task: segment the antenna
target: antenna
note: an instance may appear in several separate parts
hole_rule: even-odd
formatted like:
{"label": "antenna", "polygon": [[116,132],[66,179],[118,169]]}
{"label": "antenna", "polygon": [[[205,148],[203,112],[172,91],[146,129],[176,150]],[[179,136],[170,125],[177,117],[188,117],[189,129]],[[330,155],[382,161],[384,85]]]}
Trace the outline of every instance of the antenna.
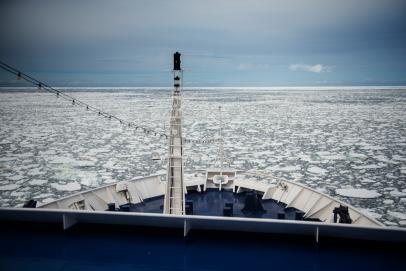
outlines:
{"label": "antenna", "polygon": [[220,127],[219,132],[220,136],[219,145],[219,149],[220,167],[220,174],[221,176],[223,172],[224,156],[224,141],[222,129],[223,125],[222,120],[222,115],[221,106],[219,106],[219,123]]}
{"label": "antenna", "polygon": [[217,140],[219,143],[219,147],[214,165],[217,166],[218,164],[220,171],[220,175],[224,174],[223,173],[224,165],[225,161],[227,163],[229,163],[227,158],[225,157],[224,146],[223,124],[222,115],[222,107],[220,106],[218,107],[219,111],[219,127],[220,125],[219,132],[219,139]]}

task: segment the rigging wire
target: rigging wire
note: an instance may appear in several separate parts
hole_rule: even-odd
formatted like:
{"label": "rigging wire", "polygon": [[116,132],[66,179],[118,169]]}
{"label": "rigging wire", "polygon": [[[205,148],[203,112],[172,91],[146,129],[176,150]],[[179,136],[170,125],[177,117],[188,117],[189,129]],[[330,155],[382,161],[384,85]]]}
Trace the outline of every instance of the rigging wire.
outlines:
{"label": "rigging wire", "polygon": [[[35,86],[40,90],[43,90],[55,94],[57,98],[60,98],[65,100],[71,102],[73,106],[78,106],[82,107],[86,109],[86,111],[90,111],[98,114],[98,116],[102,116],[110,120],[115,120],[126,127],[130,128],[133,127],[137,131],[139,130],[148,135],[152,135],[159,136],[159,138],[163,138],[168,139],[169,137],[168,135],[162,132],[155,131],[149,128],[123,119],[91,105],[76,98],[37,79],[1,61],[0,62],[0,68],[16,76],[18,80],[24,80],[29,83]],[[213,139],[197,140],[184,138],[184,142],[186,143],[207,144],[216,142],[219,139]]]}
{"label": "rigging wire", "polygon": [[117,116],[100,109],[80,100],[68,94],[45,83],[40,81],[25,73],[1,61],[0,62],[0,68],[8,72],[17,76],[17,80],[24,80],[29,83],[35,86],[39,89],[55,94],[57,98],[61,98],[72,103],[72,105],[83,107],[87,110],[98,114],[98,116],[102,116],[111,120],[117,120],[121,124],[131,128],[132,127],[143,132],[147,134],[153,134],[162,137],[169,138],[165,133],[154,131],[147,127],[137,124],[133,122],[127,121]]}

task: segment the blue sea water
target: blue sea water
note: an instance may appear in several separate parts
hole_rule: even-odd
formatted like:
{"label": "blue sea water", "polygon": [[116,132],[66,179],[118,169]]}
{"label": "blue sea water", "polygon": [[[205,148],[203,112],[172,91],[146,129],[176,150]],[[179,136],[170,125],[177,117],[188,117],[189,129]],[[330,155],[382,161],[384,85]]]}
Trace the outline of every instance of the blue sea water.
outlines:
{"label": "blue sea water", "polygon": [[[188,139],[206,139],[218,136],[219,124],[219,106],[221,106],[224,129],[226,155],[232,166],[239,169],[257,169],[298,181],[352,204],[390,226],[406,226],[406,88],[376,87],[339,87],[333,88],[202,88],[184,89],[183,98],[184,133]],[[66,195],[112,182],[121,181],[165,171],[165,163],[151,160],[152,152],[158,152],[163,158],[167,152],[167,140],[120,125],[117,121],[104,118],[45,92],[39,92],[32,88],[12,89],[2,88],[0,94],[0,206],[21,206],[26,199],[35,198],[42,204]],[[120,117],[161,132],[166,132],[170,105],[170,90],[163,88],[65,88],[72,96]],[[185,150],[187,172],[212,166],[218,149],[217,144],[187,143]]]}

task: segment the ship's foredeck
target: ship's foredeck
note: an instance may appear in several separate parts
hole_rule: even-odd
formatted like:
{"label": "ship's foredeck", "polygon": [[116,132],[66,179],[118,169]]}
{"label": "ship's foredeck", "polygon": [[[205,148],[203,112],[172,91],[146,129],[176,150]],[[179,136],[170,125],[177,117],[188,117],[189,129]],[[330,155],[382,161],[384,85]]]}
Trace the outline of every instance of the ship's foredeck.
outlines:
{"label": "ship's foredeck", "polygon": [[[332,224],[336,223],[334,216],[335,209],[341,206],[347,206],[348,213],[352,225],[382,227],[382,223],[364,214],[352,206],[331,197],[316,190],[299,183],[259,173],[241,173],[237,178],[231,175],[228,182],[220,187],[212,179],[216,171],[207,171],[205,176],[197,174],[187,176],[185,195],[185,214],[204,216],[229,216],[237,218],[259,218],[272,219],[316,221]],[[153,175],[142,178],[138,178],[128,182],[121,182],[78,193],[38,207],[41,209],[75,210],[98,211],[117,211],[160,214],[164,213],[164,197],[167,184],[162,175]],[[243,210],[247,193],[255,193],[258,204],[265,208],[264,212],[251,212],[250,208]]]}
{"label": "ship's foredeck", "polygon": [[[246,193],[242,193],[236,194],[230,191],[214,189],[209,189],[204,192],[198,192],[194,191],[190,192],[186,195],[187,204],[192,204],[193,206],[190,214],[196,215],[215,216],[224,216],[224,209],[231,206],[231,216],[238,217],[265,218],[277,219],[278,218],[284,217],[284,219],[295,220],[298,210],[294,208],[286,208],[286,204],[278,203],[273,200],[263,200],[262,204],[264,211],[259,211],[243,210],[245,205]],[[121,208],[119,209],[133,212],[154,213],[162,213],[162,209],[164,197],[160,196],[146,200],[142,203],[126,205]],[[125,208],[127,205],[130,208]]]}

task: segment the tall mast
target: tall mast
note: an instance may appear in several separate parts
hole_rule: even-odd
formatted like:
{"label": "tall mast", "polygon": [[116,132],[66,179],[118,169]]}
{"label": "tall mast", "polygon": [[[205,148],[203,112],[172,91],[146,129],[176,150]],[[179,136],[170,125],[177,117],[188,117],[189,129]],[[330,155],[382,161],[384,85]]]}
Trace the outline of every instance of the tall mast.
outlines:
{"label": "tall mast", "polygon": [[183,146],[182,131],[181,98],[181,91],[183,71],[182,71],[181,66],[180,53],[176,52],[174,55],[173,70],[174,84],[172,92],[172,106],[170,115],[168,157],[167,189],[165,194],[164,207],[164,214],[170,214],[181,215],[185,213],[185,206],[184,179],[183,175],[184,171],[183,164]]}

